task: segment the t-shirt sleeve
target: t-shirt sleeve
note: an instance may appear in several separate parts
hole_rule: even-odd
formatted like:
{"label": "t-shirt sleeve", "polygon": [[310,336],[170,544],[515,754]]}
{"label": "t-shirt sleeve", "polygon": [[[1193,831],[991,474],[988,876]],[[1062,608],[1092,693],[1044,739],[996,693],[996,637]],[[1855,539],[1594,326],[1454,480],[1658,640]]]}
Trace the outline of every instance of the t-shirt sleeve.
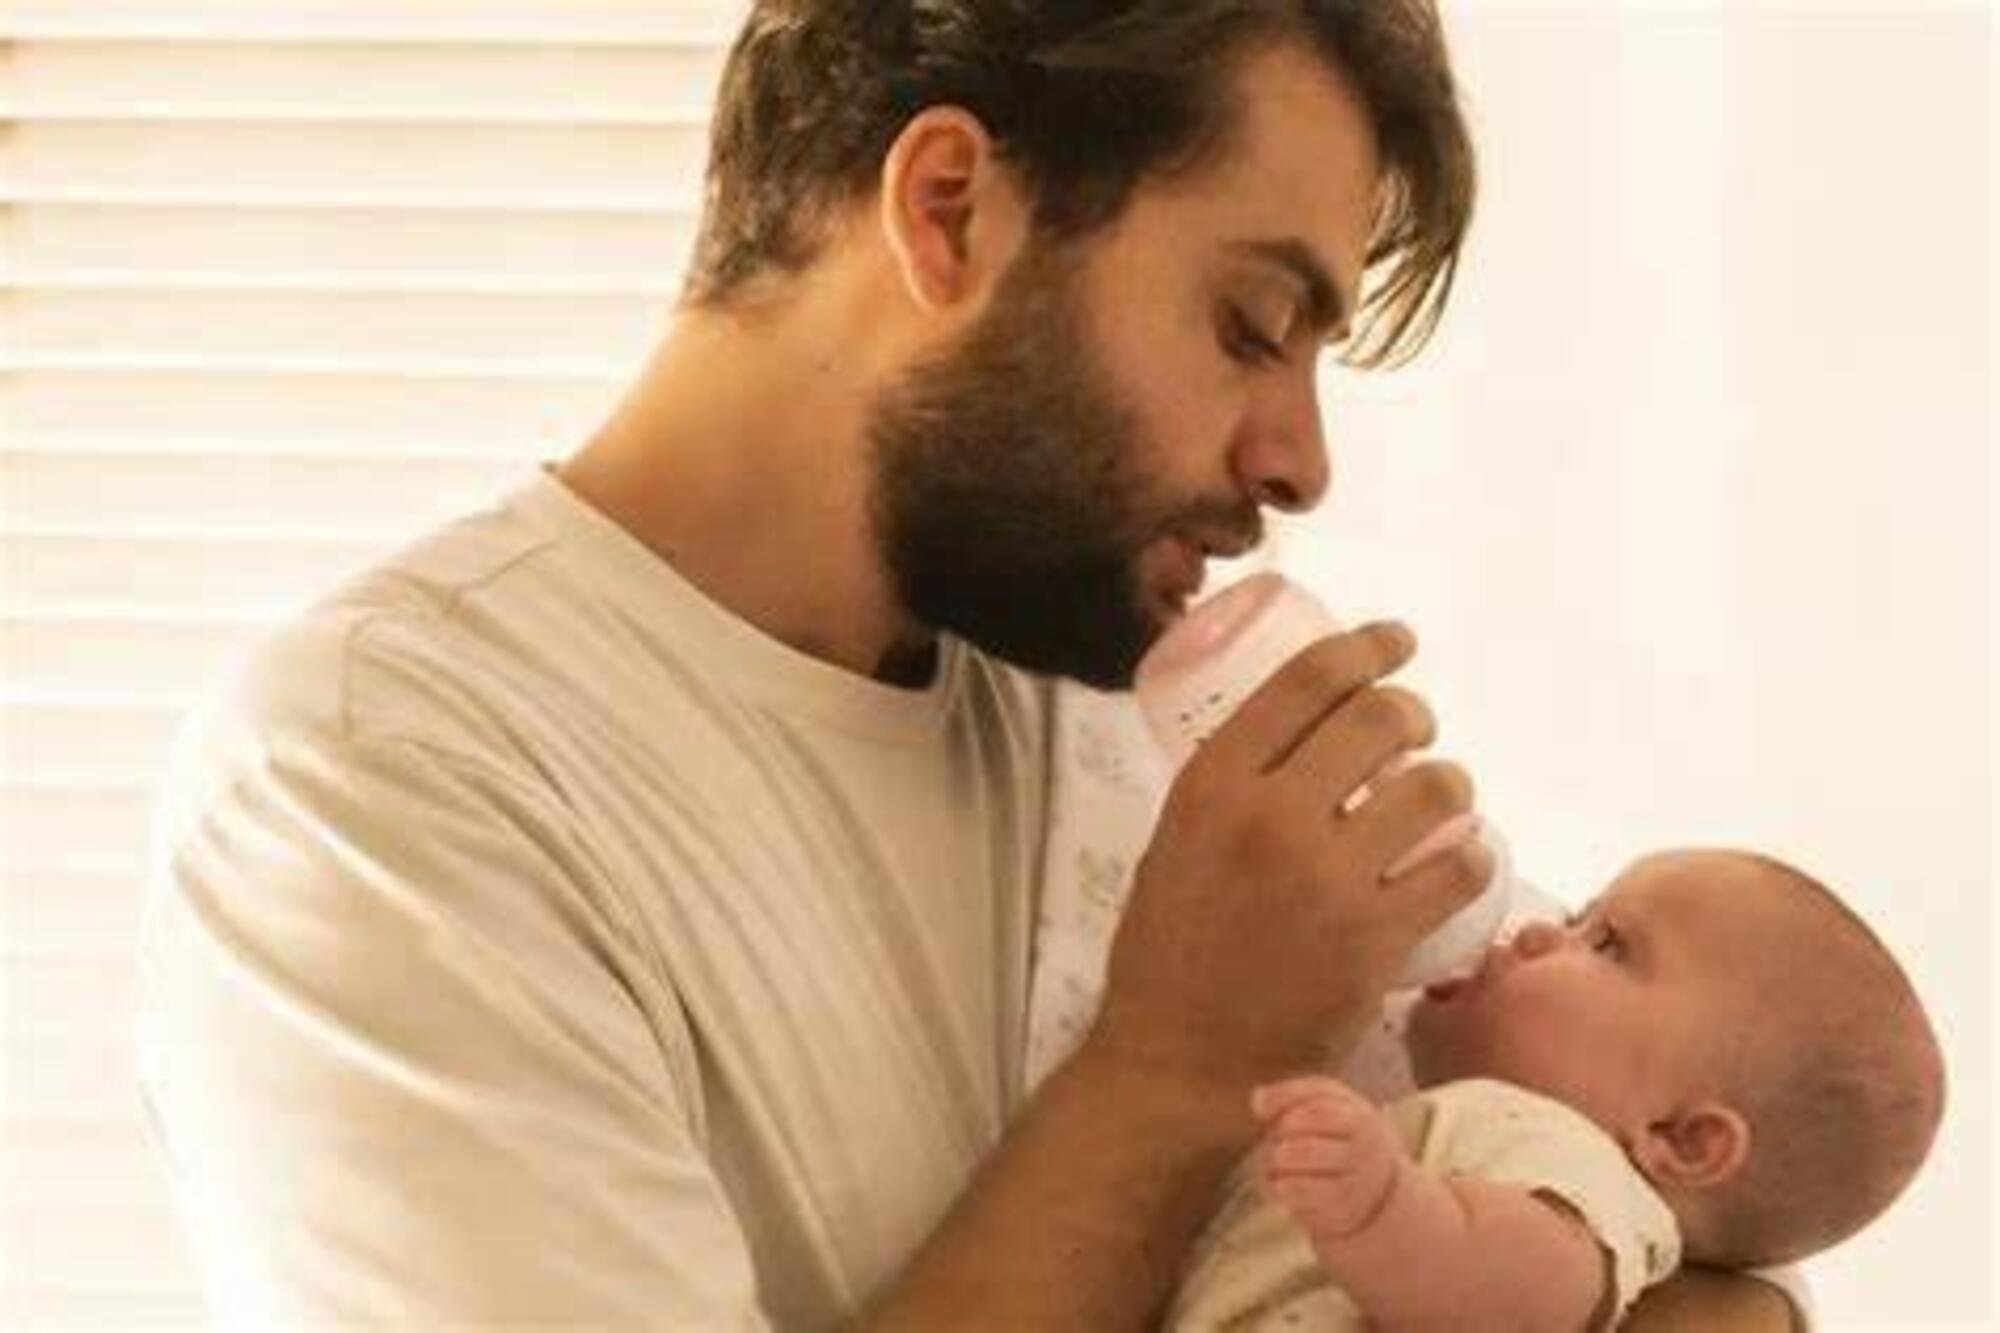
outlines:
{"label": "t-shirt sleeve", "polygon": [[698,1072],[687,1031],[655,968],[650,977],[603,883],[553,798],[483,762],[409,740],[283,736],[217,782],[179,819],[157,823],[141,946],[137,1031],[141,1095],[215,1314],[232,1327],[565,1325],[763,1330],[747,1239],[707,1162]]}
{"label": "t-shirt sleeve", "polygon": [[1674,1215],[1611,1137],[1570,1107],[1526,1090],[1492,1080],[1470,1080],[1433,1089],[1425,1095],[1433,1104],[1422,1164],[1441,1172],[1474,1175],[1490,1181],[1515,1184],[1557,1198],[1580,1218],[1612,1258],[1617,1316],[1621,1318],[1645,1288],[1670,1276],[1680,1261],[1680,1238]]}

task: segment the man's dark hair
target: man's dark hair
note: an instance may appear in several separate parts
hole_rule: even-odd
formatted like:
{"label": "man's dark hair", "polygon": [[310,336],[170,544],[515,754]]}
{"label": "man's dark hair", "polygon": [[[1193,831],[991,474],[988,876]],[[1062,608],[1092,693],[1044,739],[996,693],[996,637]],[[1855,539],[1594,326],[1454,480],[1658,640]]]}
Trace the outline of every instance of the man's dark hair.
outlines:
{"label": "man's dark hair", "polygon": [[929,105],[959,105],[979,118],[1033,193],[1035,229],[1042,240],[1073,241],[1115,221],[1142,180],[1191,171],[1227,145],[1241,113],[1228,94],[1234,61],[1262,40],[1301,40],[1350,80],[1369,110],[1381,152],[1384,189],[1367,255],[1371,281],[1344,359],[1361,366],[1404,361],[1428,339],[1449,292],[1475,195],[1473,158],[1433,0],[758,0],[731,51],[717,97],[702,225],[683,297],[691,306],[722,307],[755,275],[796,273],[811,264],[837,210],[874,190],[887,151],[910,119]]}

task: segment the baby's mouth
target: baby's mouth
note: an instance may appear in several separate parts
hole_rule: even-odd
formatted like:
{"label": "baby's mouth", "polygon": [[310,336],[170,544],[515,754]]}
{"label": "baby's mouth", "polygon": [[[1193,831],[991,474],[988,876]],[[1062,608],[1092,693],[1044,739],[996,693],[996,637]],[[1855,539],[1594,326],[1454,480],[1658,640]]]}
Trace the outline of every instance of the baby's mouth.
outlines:
{"label": "baby's mouth", "polygon": [[1433,982],[1424,987],[1423,995],[1426,1000],[1436,1003],[1447,1003],[1473,989],[1481,978],[1481,972],[1475,969]]}
{"label": "baby's mouth", "polygon": [[1470,977],[1460,976],[1433,982],[1425,986],[1423,993],[1426,999],[1435,1002],[1448,1002],[1469,983]]}

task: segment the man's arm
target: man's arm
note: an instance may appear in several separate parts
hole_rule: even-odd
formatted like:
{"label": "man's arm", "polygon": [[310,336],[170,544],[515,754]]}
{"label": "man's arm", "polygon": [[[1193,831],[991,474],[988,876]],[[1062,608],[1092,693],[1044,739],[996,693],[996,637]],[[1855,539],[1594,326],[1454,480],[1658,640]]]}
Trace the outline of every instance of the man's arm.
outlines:
{"label": "man's arm", "polygon": [[1649,1289],[1635,1306],[1622,1328],[1630,1333],[1793,1333],[1804,1328],[1785,1295],[1769,1283],[1728,1271],[1689,1266],[1680,1270],[1668,1281]]}
{"label": "man's arm", "polygon": [[1139,1330],[1156,1324],[1188,1245],[1212,1211],[1225,1173],[1250,1143],[1253,1127],[1242,1097],[1206,1098],[1127,1068],[1089,1043],[1050,1076],[976,1179],[865,1326],[872,1333],[929,1333],[934,1330]]}
{"label": "man's arm", "polygon": [[928,1243],[872,1311],[869,1329],[1136,1333],[1157,1323],[1189,1243],[1212,1209],[1228,1168],[1251,1143],[1250,1088],[1301,1068],[1318,1067],[1355,1044],[1412,945],[1488,882],[1491,854],[1469,842],[1389,880],[1384,872],[1433,829],[1471,806],[1470,781],[1446,765],[1420,763],[1378,783],[1376,796],[1350,815],[1340,805],[1395,758],[1428,743],[1435,728],[1419,699],[1371,684],[1403,664],[1415,647],[1407,632],[1380,625],[1323,641],[1299,655],[1241,707],[1180,772],[1138,872],[1109,957],[1103,1004],[1084,1046],[1050,1077]]}

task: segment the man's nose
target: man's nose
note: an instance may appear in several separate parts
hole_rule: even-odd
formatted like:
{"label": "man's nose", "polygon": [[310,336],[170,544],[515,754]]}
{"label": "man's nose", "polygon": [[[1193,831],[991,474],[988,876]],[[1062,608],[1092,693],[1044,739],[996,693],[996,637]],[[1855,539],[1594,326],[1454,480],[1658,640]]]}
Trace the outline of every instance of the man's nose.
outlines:
{"label": "man's nose", "polygon": [[1305,513],[1319,504],[1330,486],[1331,466],[1319,404],[1315,372],[1305,370],[1297,381],[1274,389],[1246,433],[1236,458],[1239,484],[1260,504],[1289,513]]}

